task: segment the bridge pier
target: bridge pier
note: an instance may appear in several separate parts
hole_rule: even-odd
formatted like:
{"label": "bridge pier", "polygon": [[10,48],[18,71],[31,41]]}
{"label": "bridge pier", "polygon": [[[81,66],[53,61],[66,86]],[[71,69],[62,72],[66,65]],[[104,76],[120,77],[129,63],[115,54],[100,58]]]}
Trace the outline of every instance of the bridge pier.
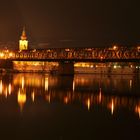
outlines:
{"label": "bridge pier", "polygon": [[58,74],[61,75],[74,75],[74,63],[73,62],[65,61],[63,62],[59,62],[58,70]]}

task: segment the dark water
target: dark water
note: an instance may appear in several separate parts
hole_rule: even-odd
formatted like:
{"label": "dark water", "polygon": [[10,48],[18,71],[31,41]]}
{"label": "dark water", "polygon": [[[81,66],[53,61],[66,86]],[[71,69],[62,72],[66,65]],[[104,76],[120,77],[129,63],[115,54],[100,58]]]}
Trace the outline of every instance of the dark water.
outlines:
{"label": "dark water", "polygon": [[75,75],[74,77],[64,76],[53,76],[45,74],[31,74],[26,73],[22,74],[6,74],[0,76],[0,139],[36,139],[71,140],[78,140],[85,139],[83,140],[104,139],[113,139],[117,140],[124,139],[138,139],[140,130],[140,80],[138,76],[128,75],[107,76],[103,75]]}

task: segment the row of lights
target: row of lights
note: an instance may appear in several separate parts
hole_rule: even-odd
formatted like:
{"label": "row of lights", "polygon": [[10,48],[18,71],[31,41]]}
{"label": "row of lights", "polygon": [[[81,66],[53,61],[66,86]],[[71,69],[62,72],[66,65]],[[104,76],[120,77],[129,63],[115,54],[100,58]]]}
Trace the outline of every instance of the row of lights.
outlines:
{"label": "row of lights", "polygon": [[3,59],[11,58],[15,55],[14,54],[13,52],[9,52],[9,50],[4,50],[6,51],[1,51],[0,54],[0,58]]}

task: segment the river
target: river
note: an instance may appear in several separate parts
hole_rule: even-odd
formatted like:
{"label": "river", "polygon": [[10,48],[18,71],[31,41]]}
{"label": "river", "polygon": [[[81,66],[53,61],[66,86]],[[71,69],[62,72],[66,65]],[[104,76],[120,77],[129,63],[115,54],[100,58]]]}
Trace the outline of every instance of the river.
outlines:
{"label": "river", "polygon": [[83,140],[98,139],[112,139],[116,140],[125,139],[136,139],[139,137],[140,123],[140,78],[136,75],[101,75],[81,74],[77,74],[73,76],[58,76],[46,74],[36,73],[10,73],[6,74],[1,74],[0,77],[0,139],[36,139],[69,140],[78,140],[85,139]]}

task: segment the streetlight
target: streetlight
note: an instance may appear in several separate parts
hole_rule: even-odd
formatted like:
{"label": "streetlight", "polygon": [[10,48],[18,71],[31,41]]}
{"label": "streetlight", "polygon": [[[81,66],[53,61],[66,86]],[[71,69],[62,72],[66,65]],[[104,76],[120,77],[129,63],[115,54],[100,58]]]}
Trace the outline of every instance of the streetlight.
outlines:
{"label": "streetlight", "polygon": [[118,48],[115,44],[113,47],[113,50],[116,50]]}

